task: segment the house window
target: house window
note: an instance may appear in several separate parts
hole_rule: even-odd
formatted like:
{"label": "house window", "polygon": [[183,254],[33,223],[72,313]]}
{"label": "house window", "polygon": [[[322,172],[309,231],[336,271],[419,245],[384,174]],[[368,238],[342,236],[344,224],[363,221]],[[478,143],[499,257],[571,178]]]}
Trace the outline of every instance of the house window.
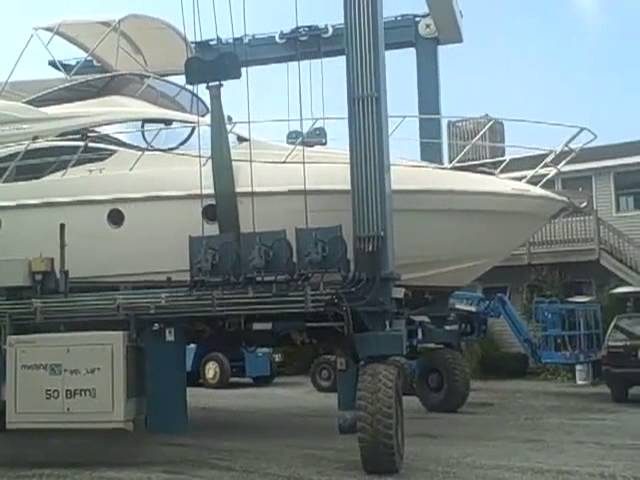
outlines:
{"label": "house window", "polygon": [[614,184],[615,204],[616,212],[621,213],[626,213],[640,210],[640,170],[633,170],[629,171],[618,172],[614,173]]}
{"label": "house window", "polygon": [[581,296],[595,296],[595,290],[593,281],[589,279],[590,280],[572,280],[565,282],[563,286],[564,294],[566,297]]}
{"label": "house window", "polygon": [[546,190],[553,191],[556,189],[555,179],[552,178],[547,180],[542,184],[540,185],[541,187],[542,188]]}
{"label": "house window", "polygon": [[591,207],[594,204],[593,199],[593,179],[591,175],[561,178],[561,190],[572,192],[576,192],[584,194]]}
{"label": "house window", "polygon": [[486,286],[482,288],[482,292],[485,297],[491,298],[495,296],[496,294],[500,294],[504,295],[508,298],[510,298],[510,289],[508,285],[502,285],[498,286]]}

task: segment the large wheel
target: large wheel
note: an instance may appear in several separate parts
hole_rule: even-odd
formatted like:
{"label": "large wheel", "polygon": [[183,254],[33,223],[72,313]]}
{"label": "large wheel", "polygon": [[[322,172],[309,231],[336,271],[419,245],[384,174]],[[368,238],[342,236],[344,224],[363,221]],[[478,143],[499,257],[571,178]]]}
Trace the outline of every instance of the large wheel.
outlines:
{"label": "large wheel", "polygon": [[422,405],[429,411],[450,413],[457,412],[465,403],[470,393],[470,373],[463,356],[457,351],[447,348],[442,348],[429,351],[418,360],[415,384],[416,393]]}
{"label": "large wheel", "polygon": [[360,368],[356,399],[358,440],[362,465],[367,474],[395,474],[401,470],[404,454],[404,422],[402,398],[402,378],[397,367],[386,363],[373,363]]}
{"label": "large wheel", "polygon": [[619,383],[614,383],[609,386],[612,401],[616,403],[623,403],[627,401],[629,393],[629,389],[626,385]]}
{"label": "large wheel", "polygon": [[267,386],[272,384],[275,380],[277,375],[277,371],[276,366],[274,361],[271,361],[271,374],[267,376],[263,376],[251,378],[255,386]]}
{"label": "large wheel", "polygon": [[230,380],[231,374],[231,368],[229,360],[223,353],[214,352],[206,355],[203,359],[200,366],[200,375],[203,386],[210,388],[223,388],[227,386]]}
{"label": "large wheel", "polygon": [[331,355],[322,355],[314,361],[310,369],[310,375],[311,383],[317,391],[327,393],[332,393],[337,391],[337,378],[336,357]]}
{"label": "large wheel", "polygon": [[403,357],[391,357],[386,362],[397,367],[402,375],[402,391],[404,395],[415,395],[415,389],[414,370],[411,364],[411,361]]}

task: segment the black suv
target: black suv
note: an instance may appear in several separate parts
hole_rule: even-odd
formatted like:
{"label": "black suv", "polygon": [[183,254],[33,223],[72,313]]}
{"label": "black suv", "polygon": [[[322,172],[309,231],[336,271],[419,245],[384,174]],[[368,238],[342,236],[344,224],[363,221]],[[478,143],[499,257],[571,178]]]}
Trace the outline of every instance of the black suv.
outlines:
{"label": "black suv", "polygon": [[602,361],[603,376],[610,390],[612,400],[619,403],[627,401],[630,387],[640,386],[640,314],[631,313],[616,316],[609,328],[606,336]]}

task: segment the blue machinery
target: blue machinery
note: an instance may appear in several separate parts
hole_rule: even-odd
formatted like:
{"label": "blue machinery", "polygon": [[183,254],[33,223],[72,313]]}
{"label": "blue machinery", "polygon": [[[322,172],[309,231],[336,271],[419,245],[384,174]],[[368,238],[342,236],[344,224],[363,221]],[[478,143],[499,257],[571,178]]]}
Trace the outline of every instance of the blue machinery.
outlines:
{"label": "blue machinery", "polygon": [[276,373],[272,349],[262,347],[234,346],[233,343],[227,345],[222,340],[213,344],[202,342],[187,345],[186,354],[186,363],[188,384],[193,386],[200,383],[209,388],[225,388],[231,378],[249,378],[257,385],[268,385],[274,381]]}
{"label": "blue machinery", "polygon": [[499,294],[490,300],[480,294],[460,291],[453,294],[451,300],[457,309],[481,314],[485,317],[503,318],[507,324],[525,353],[537,364],[560,365],[574,365],[593,362],[600,357],[603,338],[602,318],[600,305],[595,303],[586,303],[562,302],[556,299],[536,299],[533,304],[532,322],[528,324],[521,317],[519,313],[504,295]]}
{"label": "blue machinery", "polygon": [[600,305],[592,303],[563,303],[556,300],[535,300],[534,305],[533,319],[535,325],[541,325],[541,330],[538,335],[538,341],[539,361],[544,364],[565,364],[572,365],[593,362],[600,357],[603,340],[603,331]]}

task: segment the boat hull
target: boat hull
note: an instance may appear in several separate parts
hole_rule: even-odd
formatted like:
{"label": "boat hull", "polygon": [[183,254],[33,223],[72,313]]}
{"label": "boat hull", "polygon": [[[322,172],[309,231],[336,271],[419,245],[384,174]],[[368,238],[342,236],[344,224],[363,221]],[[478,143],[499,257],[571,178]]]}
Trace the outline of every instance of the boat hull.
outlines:
{"label": "boat hull", "polygon": [[[67,231],[67,260],[71,278],[77,280],[116,283],[188,279],[188,235],[217,234],[217,226],[202,222],[200,213],[203,199],[195,194],[169,197],[78,202],[74,203],[0,208],[0,258],[21,258],[42,255],[59,259],[57,236],[59,223],[65,223]],[[403,284],[436,287],[465,286],[502,259],[548,221],[562,207],[558,201],[523,195],[508,195],[485,192],[438,192],[409,191],[394,192],[395,266]],[[242,229],[246,231],[257,230],[286,229],[290,240],[294,240],[295,227],[305,226],[307,217],[310,226],[341,224],[350,249],[352,241],[350,197],[348,190],[308,193],[306,200],[308,216],[304,213],[305,198],[301,193],[241,194],[239,201]],[[106,221],[108,210],[119,207],[125,215],[124,225],[114,229]]]}

